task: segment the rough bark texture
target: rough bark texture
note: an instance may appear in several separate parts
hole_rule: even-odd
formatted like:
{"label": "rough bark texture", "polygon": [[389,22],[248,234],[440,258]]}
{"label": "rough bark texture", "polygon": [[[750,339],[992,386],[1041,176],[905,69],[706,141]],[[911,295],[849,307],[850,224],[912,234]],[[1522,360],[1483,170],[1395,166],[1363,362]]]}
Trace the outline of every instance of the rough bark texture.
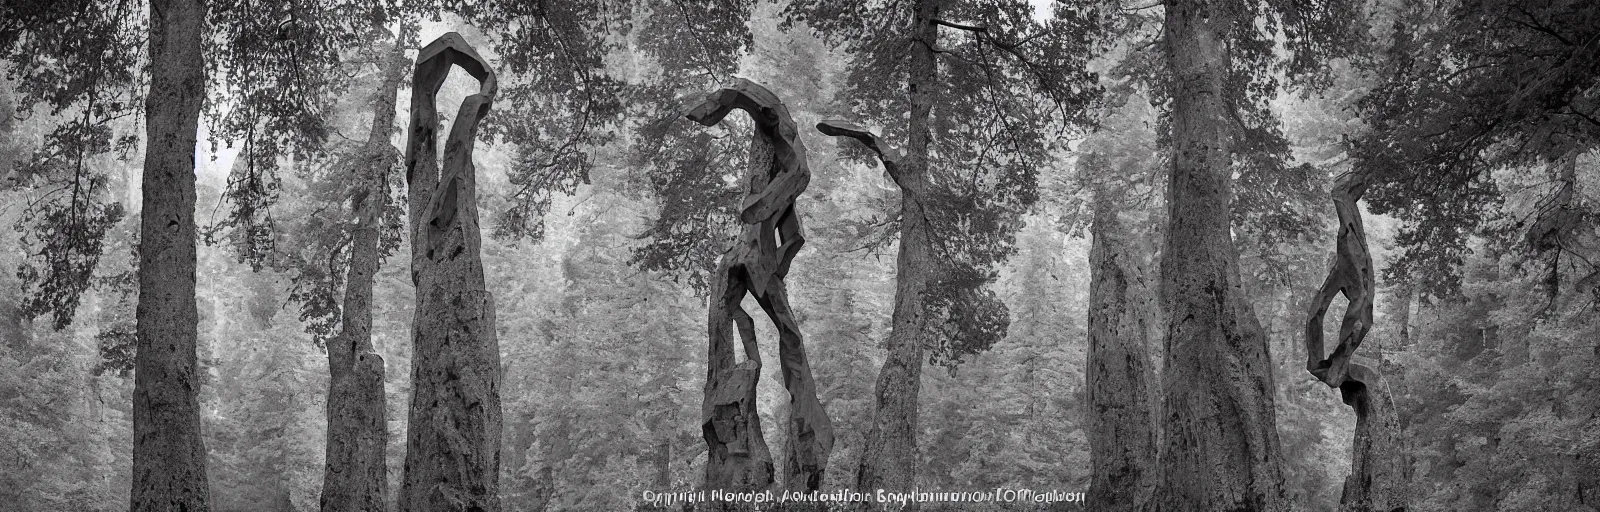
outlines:
{"label": "rough bark texture", "polygon": [[901,229],[896,267],[896,293],[886,359],[876,382],[874,419],[866,435],[857,476],[857,488],[868,490],[908,491],[915,488],[918,457],[917,445],[918,405],[926,319],[926,301],[923,294],[929,283],[934,263],[929,230],[921,198],[925,196],[931,132],[932,89],[937,83],[937,68],[931,48],[937,44],[938,30],[933,21],[939,16],[940,0],[916,0],[908,36],[924,43],[908,45],[910,56],[908,84],[910,106],[907,148],[902,160],[882,159],[902,191]]}
{"label": "rough bark texture", "polygon": [[1405,473],[1409,466],[1396,408],[1388,385],[1369,362],[1351,362],[1349,366],[1349,378],[1340,388],[1346,403],[1355,409],[1357,422],[1352,445],[1352,472],[1344,483],[1340,511],[1345,512],[1387,512],[1407,509],[1409,476]]}
{"label": "rough bark texture", "polygon": [[1285,510],[1274,407],[1274,386],[1267,340],[1242,286],[1237,251],[1230,232],[1231,164],[1227,144],[1234,119],[1221,95],[1224,79],[1231,64],[1224,39],[1229,23],[1222,7],[1203,0],[1167,0],[1163,38],[1172,81],[1172,158],[1167,205],[1169,223],[1161,265],[1163,306],[1168,317],[1166,343],[1167,363],[1163,372],[1165,448],[1161,457],[1162,477],[1147,510],[1274,511]]}
{"label": "rough bark texture", "polygon": [[[800,331],[787,298],[784,278],[793,259],[804,244],[803,226],[793,203],[808,185],[810,176],[804,148],[793,121],[782,102],[767,89],[741,78],[732,84],[709,95],[686,116],[706,126],[715,125],[734,109],[745,110],[755,123],[746,180],[747,189],[740,216],[746,228],[722,257],[713,285],[713,300],[708,313],[708,371],[701,427],[709,449],[705,486],[712,489],[765,490],[774,483],[774,465],[760,427],[755,392],[761,364],[753,320],[740,306],[747,292],[754,296],[780,333],[779,357],[784,384],[790,395],[785,482],[789,489],[798,491],[819,490],[834,441],[831,422],[818,399]],[[730,324],[736,325],[746,360],[737,362]]]}
{"label": "rough bark texture", "polygon": [[141,190],[142,207],[139,255],[139,300],[136,308],[137,328],[133,406],[133,460],[130,510],[136,512],[203,512],[209,510],[209,492],[198,399],[197,346],[195,187],[195,152],[199,113],[206,89],[202,50],[206,9],[199,0],[151,0],[149,45],[151,78],[146,104],[147,145]]}
{"label": "rough bark texture", "polygon": [[[1352,474],[1345,480],[1340,510],[1351,512],[1385,512],[1406,506],[1407,459],[1398,417],[1389,388],[1373,362],[1359,360],[1353,355],[1372,327],[1375,279],[1358,203],[1367,186],[1365,175],[1350,173],[1337,179],[1331,194],[1340,223],[1334,263],[1309,312],[1306,327],[1307,370],[1321,381],[1340,390],[1344,403],[1354,408],[1357,420],[1352,449]],[[1342,292],[1348,304],[1339,332],[1340,341],[1331,354],[1324,358],[1323,321],[1331,301]]]}
{"label": "rough bark texture", "polygon": [[1087,398],[1092,408],[1087,434],[1090,445],[1091,477],[1087,503],[1095,503],[1096,510],[1119,511],[1137,511],[1149,498],[1154,488],[1155,464],[1158,452],[1155,417],[1155,377],[1148,354],[1148,327],[1141,315],[1140,298],[1137,292],[1138,263],[1128,236],[1129,229],[1117,218],[1122,199],[1102,185],[1095,190],[1093,223],[1091,229],[1088,347],[1086,370]]}
{"label": "rough bark texture", "polygon": [[[877,413],[866,437],[857,477],[857,488],[868,491],[878,490],[905,491],[915,487],[917,454],[916,443],[917,407],[923,358],[924,300],[922,294],[930,278],[928,273],[934,263],[922,198],[927,186],[925,179],[930,105],[925,89],[919,90],[916,84],[932,84],[932,55],[916,46],[915,70],[912,91],[911,146],[920,149],[904,155],[882,143],[876,135],[861,127],[842,121],[825,121],[816,127],[826,135],[854,138],[877,152],[888,173],[902,190],[901,235],[897,265],[897,286],[887,358],[878,378],[876,392]],[[918,23],[927,28],[922,36],[930,36],[934,26],[927,21],[937,15],[936,4],[922,0],[918,4]]]}
{"label": "rough bark texture", "polygon": [[[414,72],[411,122],[406,156],[413,281],[417,290],[413,343],[412,395],[403,482],[399,502],[401,511],[435,512],[448,511],[494,512],[499,510],[498,483],[501,435],[500,368],[492,298],[486,289],[482,262],[472,152],[479,122],[488,113],[497,85],[491,67],[456,33],[448,33],[421,50]],[[436,159],[438,122],[434,100],[452,65],[459,66],[481,82],[480,92],[465,98],[447,137],[442,172]]]}
{"label": "rough bark texture", "polygon": [[351,230],[350,253],[340,333],[326,344],[331,378],[327,406],[328,425],[324,479],[320,503],[322,512],[380,512],[386,509],[387,485],[385,450],[387,444],[386,397],[384,391],[384,361],[371,344],[373,281],[379,266],[380,219],[388,192],[388,172],[397,152],[391,144],[397,93],[409,60],[404,57],[404,34],[398,35],[396,47],[380,70],[382,77],[373,106],[373,116],[360,167],[353,170],[361,175],[350,203],[357,223]]}

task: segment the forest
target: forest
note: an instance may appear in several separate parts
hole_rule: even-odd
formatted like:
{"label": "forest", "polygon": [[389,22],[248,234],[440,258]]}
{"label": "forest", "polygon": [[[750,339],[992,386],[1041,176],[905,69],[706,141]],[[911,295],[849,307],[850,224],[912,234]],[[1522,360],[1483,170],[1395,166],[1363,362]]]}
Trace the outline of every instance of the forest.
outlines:
{"label": "forest", "polygon": [[1600,50],[1600,1],[1555,0],[0,0],[0,225],[0,351],[0,511],[465,512],[596,510],[1600,511]]}

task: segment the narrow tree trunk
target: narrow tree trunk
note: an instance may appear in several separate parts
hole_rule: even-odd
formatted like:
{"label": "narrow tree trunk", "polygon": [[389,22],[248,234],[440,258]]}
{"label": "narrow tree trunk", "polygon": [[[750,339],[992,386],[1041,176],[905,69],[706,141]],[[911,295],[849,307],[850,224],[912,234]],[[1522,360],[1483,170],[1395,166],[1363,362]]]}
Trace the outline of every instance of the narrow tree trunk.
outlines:
{"label": "narrow tree trunk", "polygon": [[1149,336],[1133,281],[1137,263],[1127,236],[1128,228],[1117,217],[1122,201],[1101,184],[1095,192],[1090,259],[1090,275],[1086,388],[1091,410],[1088,433],[1092,474],[1087,502],[1096,504],[1097,510],[1136,511],[1148,500],[1154,488],[1156,461],[1158,453],[1153,392],[1155,380],[1147,350]]}
{"label": "narrow tree trunk", "polygon": [[1397,317],[1399,342],[1393,350],[1402,350],[1410,347],[1413,338],[1411,332],[1413,306],[1416,300],[1415,284],[1408,282],[1398,289],[1401,295],[1398,299],[1398,313]]}
{"label": "narrow tree trunk", "polygon": [[866,437],[857,475],[857,488],[867,490],[908,491],[916,486],[918,454],[917,448],[918,402],[923,356],[923,334],[926,321],[926,306],[923,294],[929,283],[934,265],[929,228],[920,198],[925,197],[931,133],[932,88],[937,86],[937,68],[932,48],[937,43],[938,31],[932,20],[939,16],[940,0],[916,0],[910,28],[911,38],[922,42],[910,45],[908,141],[903,162],[896,162],[898,169],[892,173],[902,191],[901,229],[896,267],[896,294],[886,358],[875,385],[876,412]]}
{"label": "narrow tree trunk", "polygon": [[131,512],[209,511],[209,492],[198,399],[196,274],[195,177],[195,151],[200,107],[205,94],[205,70],[202,46],[206,8],[201,0],[151,0],[149,49],[151,77],[145,106],[147,139],[143,177],[136,343],[132,464]]}
{"label": "narrow tree trunk", "polygon": [[[494,73],[459,34],[448,33],[422,49],[414,71],[411,123],[406,156],[410,231],[413,251],[413,279],[417,292],[413,339],[412,394],[403,481],[398,505],[403,512],[497,512],[500,507],[498,480],[500,469],[501,418],[499,356],[494,317],[494,303],[486,288],[482,262],[472,152],[479,122],[487,114],[497,86]],[[442,173],[436,160],[438,123],[435,98],[452,64],[460,66],[481,82],[480,92],[465,98],[447,137]]]}
{"label": "narrow tree trunk", "polygon": [[1394,288],[1395,294],[1392,315],[1397,326],[1397,338],[1395,342],[1386,346],[1380,344],[1377,356],[1379,363],[1377,368],[1383,375],[1399,375],[1399,366],[1384,352],[1391,353],[1406,350],[1412,345],[1412,311],[1416,295],[1416,285],[1411,282],[1406,282]]}
{"label": "narrow tree trunk", "polygon": [[330,377],[330,388],[326,406],[328,426],[321,508],[323,512],[380,512],[386,509],[387,483],[385,452],[387,444],[386,401],[384,390],[384,360],[372,347],[372,300],[375,275],[379,267],[380,223],[389,192],[388,172],[397,152],[391,144],[397,95],[408,61],[404,53],[405,30],[397,34],[395,48],[380,69],[381,81],[373,103],[373,116],[360,167],[353,171],[360,174],[351,207],[358,224],[351,231],[350,256],[340,333],[327,343]]}
{"label": "narrow tree trunk", "polygon": [[1168,511],[1207,510],[1279,511],[1285,509],[1274,408],[1274,386],[1267,339],[1243,290],[1237,251],[1230,232],[1231,168],[1228,142],[1232,117],[1222,96],[1224,79],[1231,65],[1224,38],[1231,24],[1224,7],[1205,0],[1167,0],[1164,39],[1173,88],[1172,127],[1173,152],[1168,197],[1168,226],[1162,258],[1162,292],[1167,316],[1166,363],[1163,375],[1165,448],[1161,457],[1161,479],[1148,509]]}

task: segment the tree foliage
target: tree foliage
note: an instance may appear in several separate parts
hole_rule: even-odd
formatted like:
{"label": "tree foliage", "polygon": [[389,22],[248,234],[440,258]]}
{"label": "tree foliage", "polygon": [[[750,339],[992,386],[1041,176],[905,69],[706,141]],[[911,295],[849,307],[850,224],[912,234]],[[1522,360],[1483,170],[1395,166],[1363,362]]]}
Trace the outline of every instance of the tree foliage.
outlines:
{"label": "tree foliage", "polygon": [[28,233],[22,245],[30,257],[17,268],[24,288],[24,313],[28,318],[50,315],[57,330],[70,324],[99,262],[107,232],[126,215],[126,207],[108,196],[108,182],[116,165],[107,155],[115,152],[118,159],[128,159],[137,139],[127,122],[117,123],[142,112],[143,12],[134,2],[103,3],[86,0],[66,2],[6,2],[0,9],[0,60],[4,60],[12,110],[30,121],[37,119],[49,128],[36,138],[29,156],[0,162],[0,188],[28,190],[24,214],[13,223],[14,229]]}
{"label": "tree foliage", "polygon": [[622,104],[619,97],[620,81],[609,73],[606,58],[621,43],[617,36],[626,34],[632,14],[630,3],[601,0],[585,0],[566,2],[472,1],[440,0],[436,7],[459,15],[490,39],[489,47],[503,71],[495,109],[483,130],[486,137],[517,145],[508,174],[515,188],[507,193],[508,205],[497,214],[493,234],[502,238],[540,240],[545,236],[544,216],[550,212],[556,193],[573,194],[580,185],[588,184],[594,148],[612,139]]}
{"label": "tree foliage", "polygon": [[1446,296],[1462,284],[1457,270],[1471,250],[1468,240],[1498,214],[1493,207],[1503,194],[1490,177],[1493,169],[1555,162],[1598,146],[1600,134],[1600,7],[1591,2],[1568,0],[1515,1],[1495,0],[1464,2],[1402,2],[1395,9],[1390,45],[1371,66],[1381,81],[1359,104],[1370,129],[1351,141],[1358,168],[1379,178],[1370,198],[1374,212],[1395,215],[1408,223],[1398,237],[1406,254],[1385,271],[1387,277],[1415,277],[1432,297]]}
{"label": "tree foliage", "polygon": [[[709,278],[736,225],[735,210],[740,193],[736,185],[748,158],[750,122],[740,116],[729,116],[711,132],[680,117],[704,94],[730,81],[739,70],[741,57],[752,50],[752,34],[746,24],[752,13],[753,2],[720,2],[690,7],[678,2],[654,2],[639,11],[632,46],[637,49],[627,93],[629,101],[627,126],[638,135],[629,152],[628,166],[640,184],[634,197],[652,197],[658,206],[651,225],[638,237],[646,243],[633,248],[631,263],[645,270],[663,271],[687,281],[696,291],[709,292]],[[814,46],[799,42],[800,52],[814,51]],[[785,102],[783,85],[771,84]]]}
{"label": "tree foliage", "polygon": [[272,211],[281,194],[280,160],[313,160],[326,156],[324,145],[332,132],[328,123],[333,102],[348,84],[346,49],[372,39],[388,39],[386,26],[398,16],[390,2],[302,0],[286,1],[230,0],[210,4],[208,18],[210,32],[207,65],[219,91],[207,105],[213,149],[222,142],[241,144],[238,163],[231,170],[223,198],[231,205],[226,217],[205,230],[207,244],[229,239],[241,260],[259,271],[273,256],[278,230]]}
{"label": "tree foliage", "polygon": [[[1062,135],[1090,121],[1087,108],[1101,92],[1086,64],[1098,39],[1102,12],[1092,1],[1059,4],[1051,18],[1038,20],[1029,2],[950,2],[940,7],[939,41],[921,41],[905,36],[913,12],[902,4],[800,0],[785,8],[785,29],[806,28],[851,56],[840,95],[845,99],[844,110],[865,124],[880,125],[887,141],[906,140],[908,127],[900,121],[909,113],[910,48],[921,44],[936,53],[937,83],[916,85],[930,89],[934,138],[929,149],[927,174],[931,189],[922,200],[940,267],[926,292],[934,344],[929,360],[952,369],[966,356],[984,351],[1004,336],[1010,317],[993,292],[982,289],[998,278],[994,268],[1015,252],[1015,234],[1023,225],[1022,218],[1039,199],[1039,175],[1065,147]],[[882,225],[886,233],[898,232],[898,219]],[[888,235],[875,238],[882,244],[893,239]]]}

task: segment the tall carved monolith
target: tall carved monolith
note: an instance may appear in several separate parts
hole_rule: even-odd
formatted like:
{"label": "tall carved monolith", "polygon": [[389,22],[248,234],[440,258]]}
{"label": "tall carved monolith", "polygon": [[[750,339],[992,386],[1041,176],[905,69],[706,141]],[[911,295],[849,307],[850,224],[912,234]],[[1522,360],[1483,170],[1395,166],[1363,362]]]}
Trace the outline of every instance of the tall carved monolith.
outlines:
{"label": "tall carved monolith", "polygon": [[[448,33],[423,48],[415,65],[406,161],[413,284],[417,287],[413,333],[412,390],[404,474],[398,508],[403,512],[495,512],[499,511],[498,482],[501,437],[500,370],[493,301],[485,285],[472,153],[479,124],[490,109],[497,87],[494,71],[459,34]],[[446,138],[442,165],[437,161],[439,124],[435,98],[452,65],[461,67],[480,82],[480,91],[464,99]]]}
{"label": "tall carved monolith", "polygon": [[[774,482],[774,464],[762,433],[755,399],[761,364],[753,320],[740,306],[747,292],[754,296],[778,330],[781,373],[790,396],[785,469],[786,485],[791,491],[817,490],[821,485],[833,443],[832,425],[818,397],[799,327],[789,303],[784,279],[793,259],[804,244],[804,232],[794,202],[809,183],[810,176],[804,148],[793,121],[783,104],[766,88],[742,78],[710,94],[687,114],[688,118],[708,127],[717,124],[734,109],[746,110],[755,123],[740,215],[743,231],[723,255],[714,276],[708,319],[708,373],[702,415],[702,430],[709,449],[704,487],[714,489],[765,490]],[[732,327],[737,327],[745,360],[737,361]]]}
{"label": "tall carved monolith", "polygon": [[[1407,453],[1390,390],[1377,369],[1378,364],[1353,355],[1372,328],[1375,279],[1358,203],[1368,185],[1366,176],[1359,173],[1346,173],[1337,179],[1332,191],[1339,226],[1334,264],[1311,306],[1306,325],[1307,370],[1326,385],[1340,390],[1343,402],[1355,409],[1357,420],[1352,450],[1352,474],[1346,477],[1340,511],[1357,512],[1404,510],[1407,498]],[[1324,358],[1323,319],[1333,299],[1342,292],[1348,303],[1339,331],[1339,342],[1332,352]]]}

